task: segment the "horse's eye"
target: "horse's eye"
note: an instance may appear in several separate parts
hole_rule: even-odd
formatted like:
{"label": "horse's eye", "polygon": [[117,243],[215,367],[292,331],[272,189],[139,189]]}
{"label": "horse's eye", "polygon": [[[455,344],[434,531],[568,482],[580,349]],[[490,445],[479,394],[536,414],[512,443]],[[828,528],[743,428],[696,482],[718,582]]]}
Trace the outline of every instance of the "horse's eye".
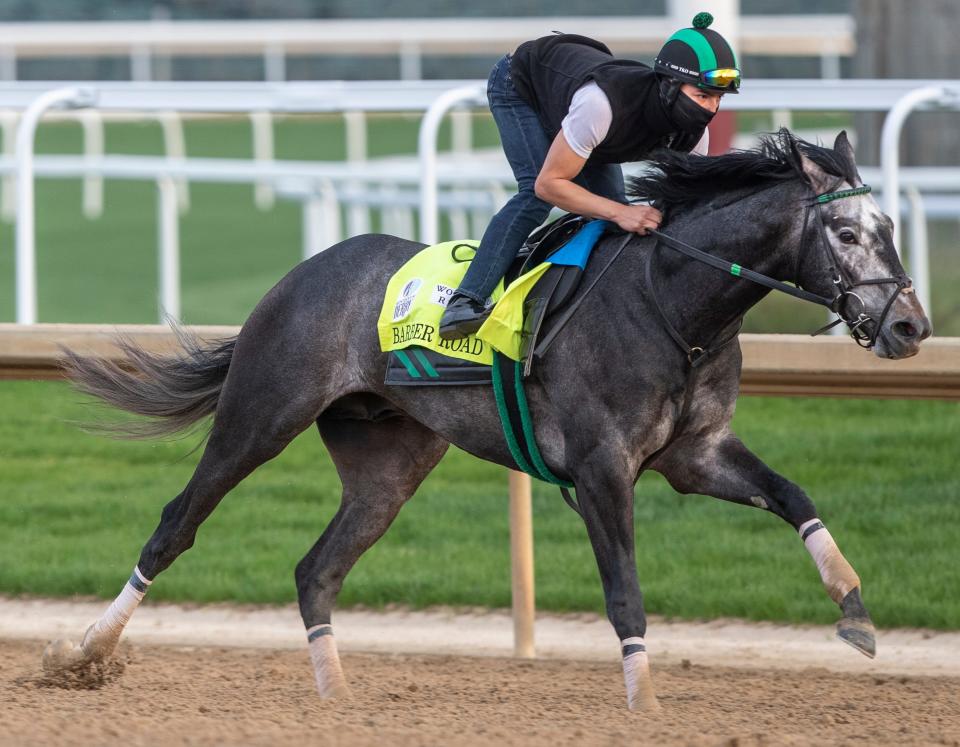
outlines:
{"label": "horse's eye", "polygon": [[847,244],[853,244],[857,243],[857,236],[852,230],[848,229],[843,229],[839,232],[838,236],[841,242]]}

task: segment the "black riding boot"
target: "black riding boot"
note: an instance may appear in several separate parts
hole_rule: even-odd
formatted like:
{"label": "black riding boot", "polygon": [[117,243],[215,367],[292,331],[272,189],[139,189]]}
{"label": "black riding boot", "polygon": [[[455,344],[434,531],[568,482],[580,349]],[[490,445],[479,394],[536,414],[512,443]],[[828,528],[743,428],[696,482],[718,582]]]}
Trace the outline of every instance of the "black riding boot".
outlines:
{"label": "black riding boot", "polygon": [[467,336],[477,331],[490,313],[490,309],[469,297],[459,293],[453,293],[440,320],[439,336],[444,339],[459,339]]}

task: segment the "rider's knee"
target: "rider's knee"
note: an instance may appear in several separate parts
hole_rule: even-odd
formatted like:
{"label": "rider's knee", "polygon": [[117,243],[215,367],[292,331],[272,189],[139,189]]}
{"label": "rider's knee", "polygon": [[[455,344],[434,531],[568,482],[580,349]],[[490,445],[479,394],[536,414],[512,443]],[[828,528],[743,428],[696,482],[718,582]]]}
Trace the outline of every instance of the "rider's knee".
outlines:
{"label": "rider's knee", "polygon": [[546,219],[552,209],[552,205],[539,198],[531,185],[529,188],[522,188],[518,191],[517,198],[523,202],[522,207],[523,211],[532,216],[536,216],[541,222]]}

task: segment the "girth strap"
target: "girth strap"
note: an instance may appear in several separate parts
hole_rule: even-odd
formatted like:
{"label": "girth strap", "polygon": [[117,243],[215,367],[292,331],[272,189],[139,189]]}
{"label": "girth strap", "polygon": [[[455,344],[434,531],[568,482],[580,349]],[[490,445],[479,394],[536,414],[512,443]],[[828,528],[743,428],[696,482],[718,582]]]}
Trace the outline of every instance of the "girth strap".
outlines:
{"label": "girth strap", "polygon": [[493,385],[496,403],[507,446],[518,469],[540,480],[559,486],[564,500],[582,518],[582,512],[576,499],[569,491],[573,484],[554,475],[545,464],[536,442],[533,424],[525,394],[521,364],[494,351],[492,369]]}
{"label": "girth strap", "polygon": [[558,477],[551,472],[543,459],[536,442],[533,423],[524,389],[521,363],[495,352],[493,352],[492,378],[495,398],[497,407],[508,448],[519,470],[546,482],[567,488],[573,487],[573,483]]}

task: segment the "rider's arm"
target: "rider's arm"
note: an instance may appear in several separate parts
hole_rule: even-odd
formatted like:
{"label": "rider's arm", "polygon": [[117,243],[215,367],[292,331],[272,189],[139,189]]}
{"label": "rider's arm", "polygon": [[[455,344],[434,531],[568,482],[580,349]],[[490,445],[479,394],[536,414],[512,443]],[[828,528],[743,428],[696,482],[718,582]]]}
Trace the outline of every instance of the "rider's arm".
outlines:
{"label": "rider's arm", "polygon": [[535,192],[539,198],[566,211],[615,222],[624,230],[644,233],[647,228],[657,228],[662,216],[655,208],[643,205],[626,205],[594,194],[572,182],[584,167],[586,160],[577,154],[569,145],[561,130],[553,142],[535,184]]}

